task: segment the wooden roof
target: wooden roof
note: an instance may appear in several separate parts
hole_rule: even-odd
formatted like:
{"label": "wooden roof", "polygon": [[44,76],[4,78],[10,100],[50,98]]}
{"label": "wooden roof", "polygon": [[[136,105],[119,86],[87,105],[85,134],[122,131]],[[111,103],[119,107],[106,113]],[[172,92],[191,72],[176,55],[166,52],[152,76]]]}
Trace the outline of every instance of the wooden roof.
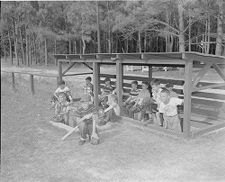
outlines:
{"label": "wooden roof", "polygon": [[150,53],[104,53],[82,54],[54,54],[55,58],[61,61],[68,62],[66,61],[73,62],[90,62],[111,63],[115,63],[118,61],[122,62],[120,63],[131,64],[154,64],[179,65],[184,65],[186,61],[190,60],[197,61],[205,63],[209,62],[213,62],[219,64],[225,64],[225,57],[223,56],[218,56],[193,52],[187,52],[183,53],[177,52],[152,52]]}

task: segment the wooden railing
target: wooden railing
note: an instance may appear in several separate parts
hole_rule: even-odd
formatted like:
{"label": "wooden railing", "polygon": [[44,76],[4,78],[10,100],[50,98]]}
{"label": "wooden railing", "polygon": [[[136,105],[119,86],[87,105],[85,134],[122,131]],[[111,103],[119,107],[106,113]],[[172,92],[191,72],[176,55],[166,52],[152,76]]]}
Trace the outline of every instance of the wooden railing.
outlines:
{"label": "wooden railing", "polygon": [[15,79],[15,73],[18,74],[25,75],[29,75],[30,77],[30,90],[33,96],[35,93],[34,78],[34,77],[38,76],[41,77],[56,78],[56,85],[58,82],[58,76],[51,75],[37,74],[30,73],[26,72],[21,72],[11,71],[7,71],[1,70],[1,72],[7,73],[11,74],[12,82],[11,81],[13,90],[17,89],[16,88]]}

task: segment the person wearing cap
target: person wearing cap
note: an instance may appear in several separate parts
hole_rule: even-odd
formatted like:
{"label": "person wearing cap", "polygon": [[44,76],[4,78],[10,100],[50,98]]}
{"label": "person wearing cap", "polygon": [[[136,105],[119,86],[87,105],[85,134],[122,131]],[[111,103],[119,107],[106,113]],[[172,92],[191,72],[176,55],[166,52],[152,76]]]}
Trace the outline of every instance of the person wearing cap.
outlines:
{"label": "person wearing cap", "polygon": [[89,141],[93,144],[99,144],[99,138],[96,126],[96,119],[92,119],[95,118],[96,118],[97,112],[94,106],[90,101],[90,98],[88,94],[85,94],[81,96],[80,104],[75,113],[75,114],[77,118],[77,122],[80,133],[80,136],[79,145],[83,145],[85,142]]}

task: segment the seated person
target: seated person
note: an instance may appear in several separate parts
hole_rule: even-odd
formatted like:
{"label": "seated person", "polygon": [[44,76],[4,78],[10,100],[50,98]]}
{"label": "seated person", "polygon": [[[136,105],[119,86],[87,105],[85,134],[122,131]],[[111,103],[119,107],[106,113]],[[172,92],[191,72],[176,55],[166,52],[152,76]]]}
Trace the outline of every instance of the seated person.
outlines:
{"label": "seated person", "polygon": [[171,83],[167,83],[165,86],[166,89],[170,91],[170,97],[174,97],[178,98],[178,94],[174,91],[173,90],[174,85]]}
{"label": "seated person", "polygon": [[110,78],[105,78],[104,83],[105,81],[105,84],[103,88],[101,90],[101,95],[99,95],[100,105],[101,107],[105,108],[107,107],[108,95],[112,93],[113,89],[112,85],[111,87],[111,82]]}
{"label": "seated person", "polygon": [[174,131],[181,132],[181,128],[180,121],[179,116],[178,118],[177,106],[182,104],[183,103],[183,99],[180,99],[175,97],[171,97],[170,94],[169,90],[163,88],[160,94],[160,107],[163,114],[164,123],[164,127],[167,129],[176,130]]}
{"label": "seated person", "polygon": [[56,102],[55,111],[55,118],[54,116],[55,121],[59,122],[63,122],[65,124],[69,125],[69,111],[68,106],[70,105],[70,101],[69,103],[66,98],[66,94],[63,92],[62,92],[58,94],[58,102]]}
{"label": "seated person", "polygon": [[78,107],[76,111],[77,123],[80,133],[81,137],[80,138],[79,145],[83,145],[85,142],[90,141],[92,145],[93,144],[99,144],[99,138],[97,130],[96,125],[97,112],[93,104],[90,104],[90,102],[89,95],[86,94],[82,96],[80,102],[81,103],[79,107]]}
{"label": "seated person", "polygon": [[142,89],[139,93],[136,99],[135,100],[135,101],[134,105],[130,108],[129,112],[129,116],[130,118],[134,118],[134,113],[141,112],[141,120],[143,121],[145,113],[146,113],[146,109],[148,106],[151,100],[151,93],[149,89],[150,89],[148,82],[143,81],[142,84]]}
{"label": "seated person", "polygon": [[71,92],[70,90],[66,85],[64,80],[63,80],[57,84],[60,86],[55,90],[55,91],[51,101],[52,105],[53,108],[58,100],[58,97],[60,93],[64,93],[66,97],[66,99],[68,102],[72,102],[73,101],[72,98]]}
{"label": "seated person", "polygon": [[92,103],[93,101],[93,96],[94,98],[93,89],[93,84],[91,83],[92,79],[90,76],[88,77],[86,77],[85,82],[86,82],[83,88],[84,90],[84,94],[88,94],[90,96]]}
{"label": "seated person", "polygon": [[102,125],[103,125],[109,122],[114,122],[118,121],[120,114],[120,107],[119,107],[116,95],[112,94],[111,93],[108,97],[108,102],[106,103],[110,106],[104,110],[104,119],[102,123],[99,124]]}
{"label": "seated person", "polygon": [[131,84],[131,90],[129,94],[129,96],[125,102],[123,104],[125,108],[124,107],[125,111],[125,114],[128,115],[130,108],[134,105],[138,95],[140,91],[137,87],[138,87],[138,82],[136,81],[132,81]]}

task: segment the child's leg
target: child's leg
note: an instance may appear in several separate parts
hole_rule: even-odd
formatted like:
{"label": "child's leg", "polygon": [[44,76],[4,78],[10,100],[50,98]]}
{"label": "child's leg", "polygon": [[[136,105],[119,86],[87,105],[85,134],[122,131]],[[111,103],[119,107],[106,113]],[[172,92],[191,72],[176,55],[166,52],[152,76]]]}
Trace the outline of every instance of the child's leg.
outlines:
{"label": "child's leg", "polygon": [[129,116],[130,118],[134,118],[134,114],[136,109],[137,108],[132,106],[129,111]]}
{"label": "child's leg", "polygon": [[78,127],[79,129],[80,134],[81,136],[81,140],[86,140],[87,139],[87,135],[89,134],[88,126],[87,123],[83,122],[81,122]]}
{"label": "child's leg", "polygon": [[163,117],[163,113],[159,113],[160,125],[161,126],[163,127],[164,118]]}
{"label": "child's leg", "polygon": [[181,129],[180,120],[178,116],[178,115],[171,117],[171,129],[172,129],[178,132],[179,133],[181,133]]}
{"label": "child's leg", "polygon": [[169,124],[170,120],[169,122],[170,118],[164,115],[163,114],[164,124],[164,128],[168,129],[169,128]]}

